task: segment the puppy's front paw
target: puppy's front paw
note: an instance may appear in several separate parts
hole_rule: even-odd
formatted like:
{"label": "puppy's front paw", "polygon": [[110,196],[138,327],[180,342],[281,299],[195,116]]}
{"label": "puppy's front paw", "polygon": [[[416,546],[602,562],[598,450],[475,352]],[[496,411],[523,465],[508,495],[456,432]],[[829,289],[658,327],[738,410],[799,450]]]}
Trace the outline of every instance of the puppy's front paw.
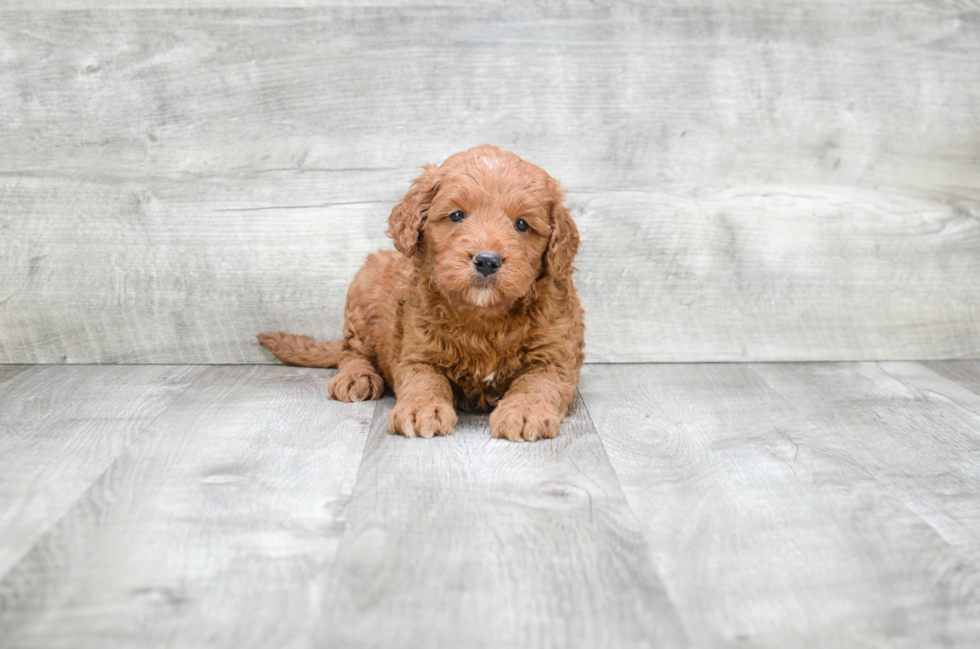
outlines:
{"label": "puppy's front paw", "polygon": [[553,405],[530,395],[507,395],[492,413],[489,420],[492,437],[505,439],[515,442],[532,441],[555,438],[558,433],[561,417]]}
{"label": "puppy's front paw", "polygon": [[328,393],[331,398],[345,402],[354,402],[369,399],[375,400],[380,398],[384,390],[384,382],[381,376],[373,372],[350,372],[342,370],[333,377],[328,385]]}
{"label": "puppy's front paw", "polygon": [[458,420],[456,413],[452,405],[444,401],[431,398],[418,397],[414,398],[399,399],[388,416],[388,429],[390,433],[403,435],[410,438],[415,437],[431,438],[435,435],[445,436],[451,434]]}

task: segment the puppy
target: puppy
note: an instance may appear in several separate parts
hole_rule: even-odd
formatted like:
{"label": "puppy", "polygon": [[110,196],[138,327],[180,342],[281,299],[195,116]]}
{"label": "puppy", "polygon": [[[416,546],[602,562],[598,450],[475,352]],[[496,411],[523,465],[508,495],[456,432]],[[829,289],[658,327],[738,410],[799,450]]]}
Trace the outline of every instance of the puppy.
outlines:
{"label": "puppy", "polygon": [[537,166],[487,144],[451,156],[439,167],[428,165],[390,215],[387,233],[398,251],[381,251],[370,255],[353,280],[347,296],[343,342],[316,343],[306,337],[277,332],[258,335],[259,342],[285,363],[311,367],[340,367],[327,388],[331,397],[346,402],[381,398],[386,383],[395,390],[396,404],[388,415],[388,430],[412,438],[451,434],[458,420],[454,408],[492,412],[489,422],[492,436],[517,442],[554,438],[573,400],[584,355],[584,315],[571,277],[579,243],[578,231],[563,203],[564,193],[558,182]]}

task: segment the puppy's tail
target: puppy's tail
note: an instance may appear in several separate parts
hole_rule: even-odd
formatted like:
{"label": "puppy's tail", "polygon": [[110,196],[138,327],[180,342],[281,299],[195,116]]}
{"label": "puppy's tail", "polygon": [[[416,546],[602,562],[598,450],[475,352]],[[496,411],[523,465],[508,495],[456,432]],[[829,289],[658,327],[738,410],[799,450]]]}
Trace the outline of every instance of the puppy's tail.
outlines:
{"label": "puppy's tail", "polygon": [[324,342],[316,343],[306,336],[301,336],[280,332],[262,333],[257,336],[260,345],[272,352],[277,358],[287,364],[305,367],[331,368],[337,367],[343,345],[342,341]]}

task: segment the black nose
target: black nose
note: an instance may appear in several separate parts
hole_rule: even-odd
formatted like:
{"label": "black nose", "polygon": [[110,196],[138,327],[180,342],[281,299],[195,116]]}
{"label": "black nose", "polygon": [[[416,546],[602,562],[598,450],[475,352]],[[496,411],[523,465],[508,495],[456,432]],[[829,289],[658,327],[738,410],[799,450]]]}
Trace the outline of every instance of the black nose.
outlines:
{"label": "black nose", "polygon": [[498,254],[483,251],[476,254],[473,258],[473,263],[478,273],[486,277],[494,274],[503,263],[501,258]]}

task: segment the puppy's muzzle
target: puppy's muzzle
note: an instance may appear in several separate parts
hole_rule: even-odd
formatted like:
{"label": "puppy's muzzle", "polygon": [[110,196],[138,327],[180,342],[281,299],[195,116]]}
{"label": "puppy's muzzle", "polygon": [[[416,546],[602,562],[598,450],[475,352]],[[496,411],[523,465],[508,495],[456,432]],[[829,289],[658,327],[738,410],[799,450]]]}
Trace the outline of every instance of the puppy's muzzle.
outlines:
{"label": "puppy's muzzle", "polygon": [[484,251],[476,254],[473,258],[473,264],[477,272],[484,277],[488,277],[496,273],[503,263],[502,259],[498,254]]}

